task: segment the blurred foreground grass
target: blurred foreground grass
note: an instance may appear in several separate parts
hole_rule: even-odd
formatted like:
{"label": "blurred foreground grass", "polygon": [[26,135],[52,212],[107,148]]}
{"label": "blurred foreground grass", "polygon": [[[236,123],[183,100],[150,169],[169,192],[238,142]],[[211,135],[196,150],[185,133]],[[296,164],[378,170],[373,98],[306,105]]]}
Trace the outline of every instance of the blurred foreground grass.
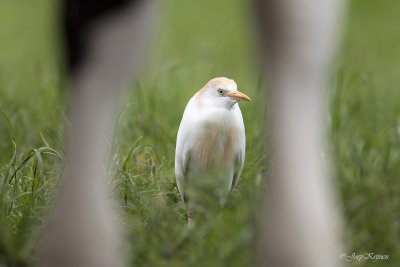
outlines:
{"label": "blurred foreground grass", "polygon": [[[268,176],[270,166],[264,164],[269,152],[263,148],[264,99],[261,84],[259,64],[254,53],[247,2],[243,0],[194,2],[179,0],[164,1],[162,22],[146,69],[132,85],[128,93],[121,101],[121,114],[114,139],[110,137],[112,177],[109,183],[119,202],[120,221],[127,231],[125,251],[129,256],[128,263],[143,266],[250,266],[254,255],[256,201],[263,183],[263,176]],[[334,181],[346,223],[347,254],[370,252],[390,255],[390,260],[374,262],[355,262],[355,266],[397,266],[400,262],[400,111],[399,99],[400,69],[399,1],[389,0],[383,2],[354,0],[351,5],[344,41],[331,84],[328,146],[334,165]],[[0,10],[0,195],[0,266],[22,265],[32,262],[46,215],[57,185],[63,162],[63,125],[67,123],[65,83],[60,73],[56,33],[57,17],[55,2],[50,0],[34,0],[28,1],[3,0]],[[174,155],[176,134],[184,108],[189,98],[211,78],[218,76],[226,76],[235,79],[240,89],[255,101],[241,105],[247,136],[246,162],[242,176],[226,207],[220,212],[211,209],[203,222],[198,222],[193,229],[186,226],[184,205],[180,200],[174,180]]]}

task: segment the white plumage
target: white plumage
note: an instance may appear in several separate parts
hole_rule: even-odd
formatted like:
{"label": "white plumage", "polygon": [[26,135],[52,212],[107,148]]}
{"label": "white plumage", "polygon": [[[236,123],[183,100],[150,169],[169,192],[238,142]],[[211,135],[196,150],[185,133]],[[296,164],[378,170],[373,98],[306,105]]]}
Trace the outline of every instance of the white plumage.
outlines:
{"label": "white plumage", "polygon": [[190,99],[185,109],[178,133],[177,138],[175,160],[175,171],[177,184],[181,196],[188,208],[188,213],[190,218],[190,208],[187,202],[192,202],[192,190],[196,191],[205,183],[219,188],[213,188],[219,195],[220,201],[224,201],[230,190],[234,188],[238,181],[243,167],[245,155],[245,130],[242,115],[238,104],[239,100],[250,101],[249,97],[238,91],[236,83],[230,79],[220,77],[211,80]]}

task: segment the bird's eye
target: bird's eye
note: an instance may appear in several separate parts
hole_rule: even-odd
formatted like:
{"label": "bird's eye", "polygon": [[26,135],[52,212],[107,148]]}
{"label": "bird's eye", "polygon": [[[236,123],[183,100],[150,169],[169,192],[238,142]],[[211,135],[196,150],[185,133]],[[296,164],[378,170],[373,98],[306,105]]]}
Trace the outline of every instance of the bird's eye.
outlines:
{"label": "bird's eye", "polygon": [[218,92],[221,96],[223,94],[223,90],[222,89],[218,89]]}

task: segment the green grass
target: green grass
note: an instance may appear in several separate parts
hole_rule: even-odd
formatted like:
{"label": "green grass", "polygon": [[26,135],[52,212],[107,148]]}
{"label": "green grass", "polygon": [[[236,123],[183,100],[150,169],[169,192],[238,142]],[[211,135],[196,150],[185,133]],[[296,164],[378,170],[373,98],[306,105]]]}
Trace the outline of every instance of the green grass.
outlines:
{"label": "green grass", "polygon": [[[112,147],[110,186],[119,202],[118,216],[126,231],[126,246],[127,263],[141,266],[250,266],[253,262],[254,255],[256,200],[270,171],[268,159],[269,151],[262,145],[265,117],[261,73],[250,29],[251,19],[246,0],[220,1],[197,1],[171,0],[164,3],[161,25],[153,44],[148,65],[121,100],[121,113]],[[354,266],[396,266],[400,261],[400,110],[399,100],[400,68],[399,1],[352,0],[349,17],[330,92],[330,112],[326,115],[329,125],[329,149],[333,163],[333,179],[346,224],[346,253],[371,252],[390,255],[390,260],[355,262]],[[66,123],[66,84],[60,72],[56,30],[57,15],[54,0],[4,0],[0,6],[0,266],[24,265],[31,262],[62,170],[64,149],[63,130]],[[180,199],[174,179],[174,161],[175,139],[182,113],[189,98],[211,78],[218,76],[234,78],[241,90],[254,100],[241,105],[246,127],[247,141],[246,161],[241,179],[223,211],[213,208],[192,229],[186,226],[184,205]]]}

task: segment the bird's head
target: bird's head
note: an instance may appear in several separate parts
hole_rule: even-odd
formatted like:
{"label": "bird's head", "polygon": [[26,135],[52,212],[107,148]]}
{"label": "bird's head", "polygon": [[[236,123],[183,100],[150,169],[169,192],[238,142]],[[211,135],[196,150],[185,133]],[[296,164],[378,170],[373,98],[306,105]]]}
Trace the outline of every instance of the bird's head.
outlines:
{"label": "bird's head", "polygon": [[235,104],[239,101],[244,101],[251,102],[250,98],[246,95],[242,93],[237,90],[237,86],[234,80],[223,77],[219,77],[211,80],[201,89],[196,93],[195,98],[199,105],[203,106],[224,107],[230,109]]}

